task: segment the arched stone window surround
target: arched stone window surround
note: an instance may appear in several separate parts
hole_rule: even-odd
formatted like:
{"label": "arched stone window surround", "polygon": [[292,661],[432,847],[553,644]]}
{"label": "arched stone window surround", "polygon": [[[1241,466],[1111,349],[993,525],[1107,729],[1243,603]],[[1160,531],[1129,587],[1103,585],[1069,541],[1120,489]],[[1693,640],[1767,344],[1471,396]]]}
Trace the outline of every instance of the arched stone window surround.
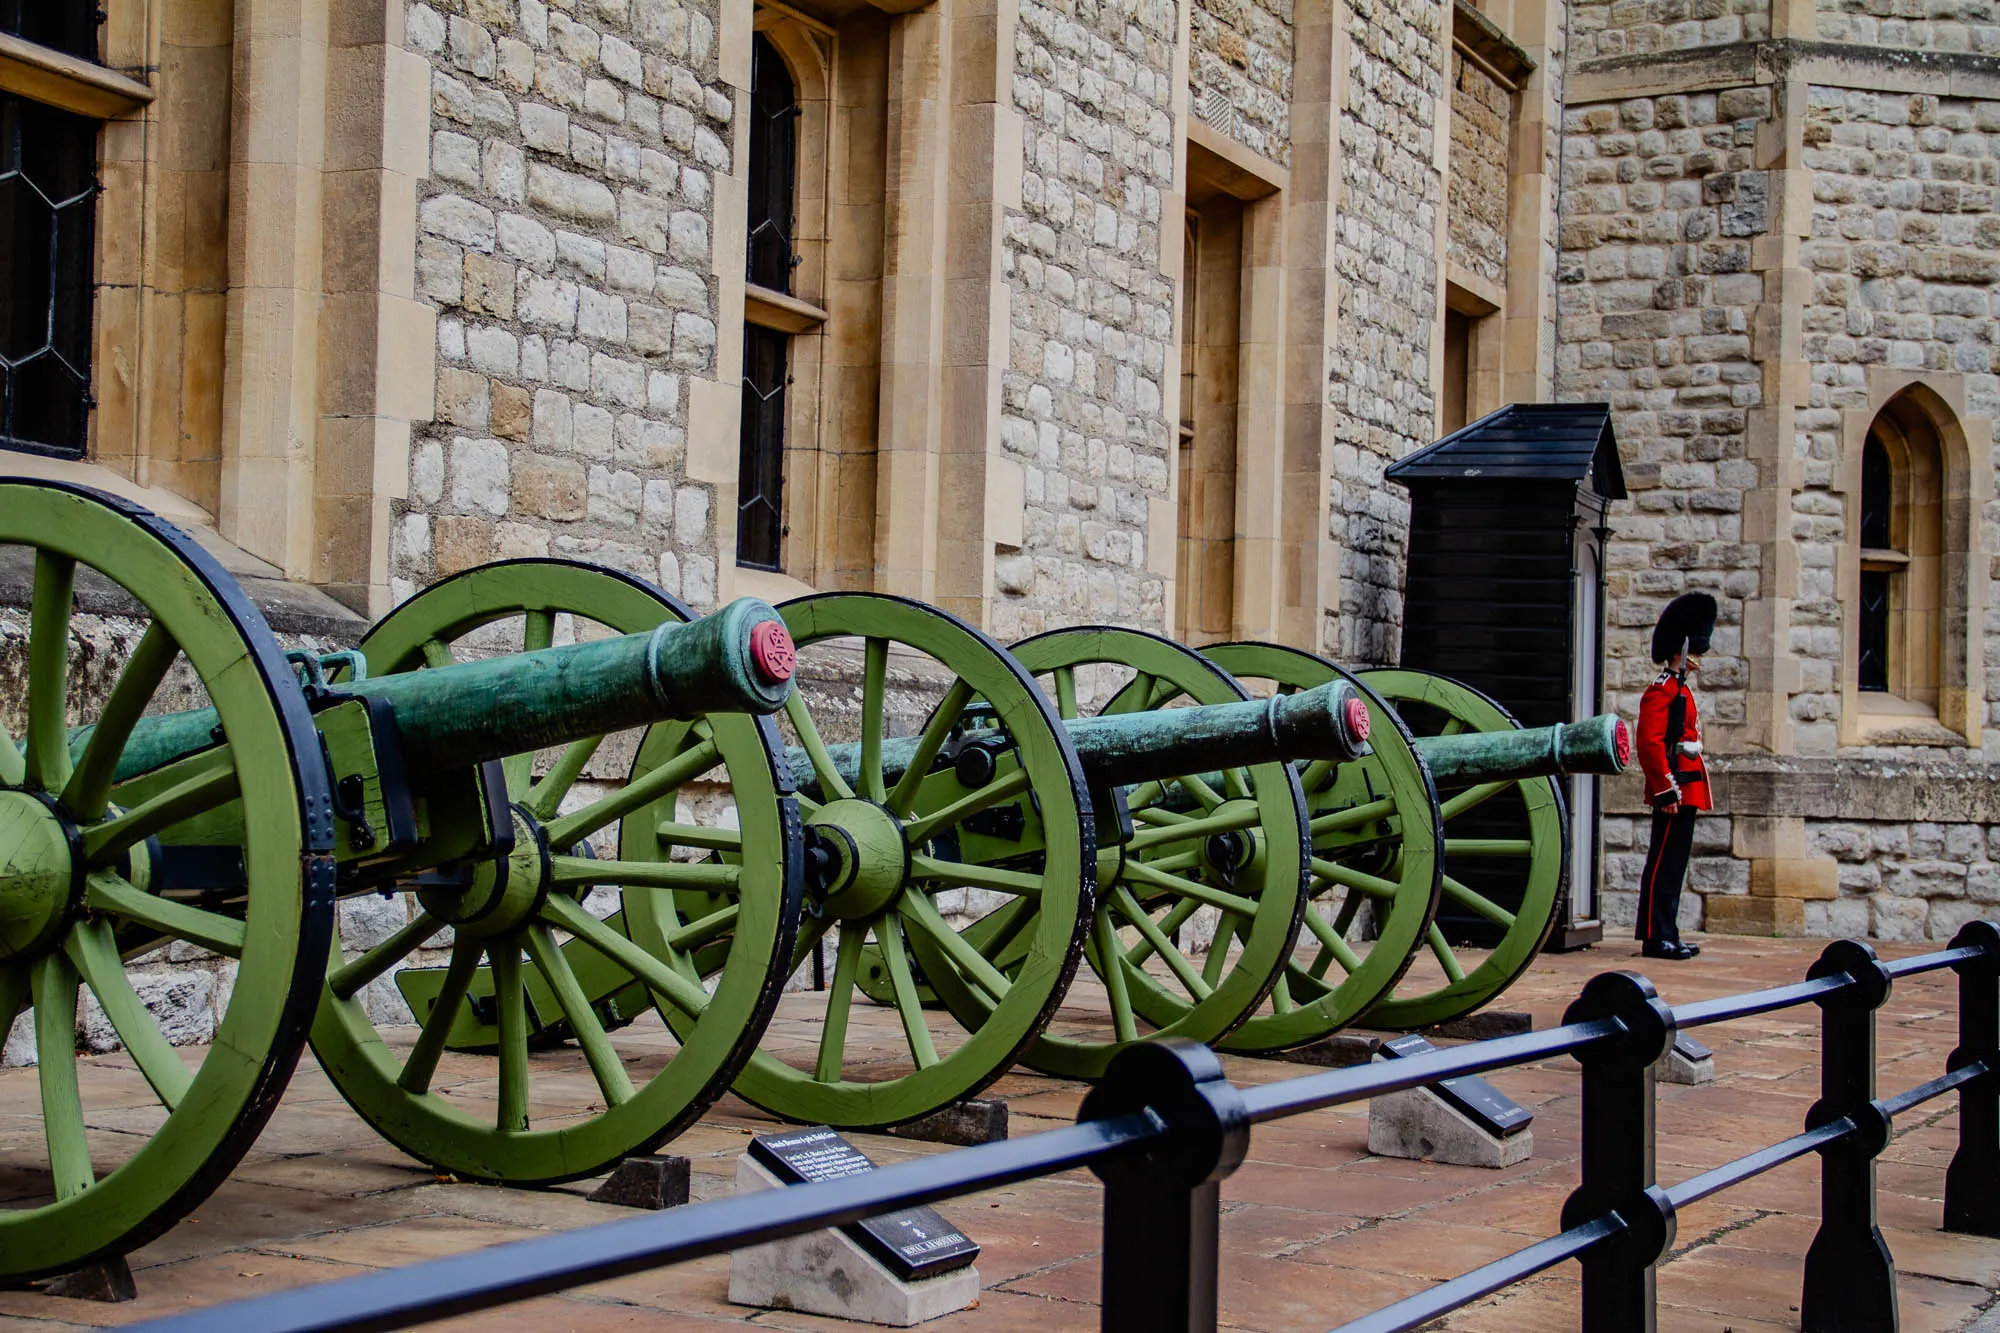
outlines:
{"label": "arched stone window surround", "polygon": [[[1989,598],[1986,557],[1978,548],[1982,514],[1993,493],[1990,444],[1976,449],[1972,441],[1992,441],[1993,421],[1966,414],[1963,376],[1918,374],[1875,368],[1868,373],[1868,405],[1843,411],[1843,446],[1837,482],[1846,502],[1847,537],[1838,556],[1837,585],[1843,624],[1840,737],[1842,745],[1978,745],[1985,717],[1983,625]],[[1935,617],[1928,626],[1906,620],[1897,629],[1904,666],[1891,665],[1891,692],[1900,685],[1918,697],[1862,691],[1859,687],[1859,639],[1863,558],[1861,543],[1862,458],[1871,429],[1882,440],[1900,477],[1903,536],[1911,559],[1903,597],[1923,601],[1925,585],[1934,589]],[[1926,681],[1924,670],[1934,661],[1934,674]],[[1923,657],[1913,673],[1912,658]]]}

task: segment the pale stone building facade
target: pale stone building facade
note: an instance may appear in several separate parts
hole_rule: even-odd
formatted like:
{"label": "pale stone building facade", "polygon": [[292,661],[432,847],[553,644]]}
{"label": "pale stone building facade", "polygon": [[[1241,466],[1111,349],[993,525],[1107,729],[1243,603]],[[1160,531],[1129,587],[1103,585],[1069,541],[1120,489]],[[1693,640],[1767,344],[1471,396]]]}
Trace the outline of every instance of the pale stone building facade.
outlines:
{"label": "pale stone building facade", "polygon": [[[1117,620],[1201,641],[1262,636],[1365,665],[1397,660],[1410,510],[1387,465],[1509,401],[1609,400],[1634,497],[1612,516],[1610,688],[1628,716],[1647,677],[1643,635],[1667,597],[1706,587],[1726,608],[1706,688],[1723,776],[1688,912],[1714,929],[1941,936],[2000,892],[1991,821],[1988,567],[1994,555],[1995,281],[2000,275],[2000,22],[1973,0],[1239,0],[108,0],[102,30],[0,32],[0,98],[64,111],[102,190],[72,290],[86,290],[86,408],[0,422],[5,468],[69,474],[139,494],[207,533],[264,592],[281,630],[340,639],[430,580],[487,560],[554,554],[619,566],[706,608],[732,596],[860,587],[935,601],[1005,640],[1063,624]],[[1627,801],[1607,831],[1607,914],[1627,913],[1643,837]]]}

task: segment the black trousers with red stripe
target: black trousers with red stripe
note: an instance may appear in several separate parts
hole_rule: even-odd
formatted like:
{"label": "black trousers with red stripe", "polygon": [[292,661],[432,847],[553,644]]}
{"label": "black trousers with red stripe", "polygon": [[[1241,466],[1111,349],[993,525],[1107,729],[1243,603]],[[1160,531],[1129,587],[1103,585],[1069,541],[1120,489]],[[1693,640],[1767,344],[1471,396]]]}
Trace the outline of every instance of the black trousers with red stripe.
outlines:
{"label": "black trousers with red stripe", "polygon": [[1636,937],[1642,941],[1679,942],[1678,909],[1689,862],[1695,821],[1700,812],[1685,805],[1670,814],[1656,808],[1653,814],[1650,843],[1642,878],[1635,930]]}

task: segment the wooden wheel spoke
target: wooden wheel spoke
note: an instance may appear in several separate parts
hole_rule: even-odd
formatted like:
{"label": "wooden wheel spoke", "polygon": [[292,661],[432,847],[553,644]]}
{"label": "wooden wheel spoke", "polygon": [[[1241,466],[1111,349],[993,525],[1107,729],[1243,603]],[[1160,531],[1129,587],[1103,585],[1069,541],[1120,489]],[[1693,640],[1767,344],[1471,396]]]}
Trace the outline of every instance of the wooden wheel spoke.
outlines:
{"label": "wooden wheel spoke", "polygon": [[118,760],[135,726],[178,656],[179,647],[160,621],[149,625],[117,681],[86,741],[83,753],[62,792],[61,801],[75,819],[87,824],[102,817],[109,796]]}
{"label": "wooden wheel spoke", "polygon": [[455,659],[448,645],[438,638],[429,638],[422,644],[421,651],[426,667],[435,668],[454,665]]}
{"label": "wooden wheel spoke", "polygon": [[[535,752],[529,750],[507,756],[502,762],[506,788],[511,799],[522,800],[527,796],[532,783],[532,774]],[[553,641],[555,614],[545,609],[526,611],[523,632],[523,652],[535,652],[550,647]]]}
{"label": "wooden wheel spoke", "polygon": [[1101,710],[1100,716],[1109,716],[1148,711],[1155,706],[1153,696],[1159,684],[1158,679],[1149,673],[1142,671],[1137,673],[1131,682]]}
{"label": "wooden wheel spoke", "polygon": [[1456,717],[1450,717],[1438,734],[1442,736],[1453,736],[1461,734],[1466,730],[1467,725],[1464,719]]}
{"label": "wooden wheel spoke", "polygon": [[1043,879],[1041,875],[963,862],[942,860],[914,854],[910,859],[912,880],[975,886],[1022,896],[1039,896],[1043,890]]}
{"label": "wooden wheel spoke", "polygon": [[740,916],[740,905],[734,901],[714,912],[676,928],[667,935],[667,945],[677,952],[682,953],[704,947],[734,928]]}
{"label": "wooden wheel spoke", "polygon": [[1076,692],[1074,668],[1064,666],[1055,668],[1052,674],[1055,686],[1058,717],[1064,720],[1075,720],[1080,714]]}
{"label": "wooden wheel spoke", "polygon": [[860,794],[871,801],[886,803],[882,758],[886,700],[886,678],[889,643],[886,639],[872,637],[865,640],[859,768]]}
{"label": "wooden wheel spoke", "polygon": [[25,768],[25,785],[53,794],[64,789],[71,772],[67,730],[68,652],[76,561],[48,550],[37,550],[31,600]]}
{"label": "wooden wheel spoke", "polygon": [[36,962],[31,976],[43,1125],[56,1198],[60,1201],[82,1194],[95,1183],[79,1087],[75,1035],[79,979],[67,954],[56,950]]}
{"label": "wooden wheel spoke", "polygon": [[842,775],[827,749],[807,706],[802,692],[795,689],[786,701],[785,710],[809,758],[823,794],[833,799],[850,799],[856,794]]}
{"label": "wooden wheel spoke", "polygon": [[20,787],[25,777],[25,761],[11,734],[5,726],[0,726],[0,786]]}
{"label": "wooden wheel spoke", "polygon": [[1275,982],[1271,992],[1271,1001],[1274,1012],[1280,1014],[1293,1013],[1298,1007],[1291,993],[1290,974],[1296,967],[1288,963]]}
{"label": "wooden wheel spoke", "polygon": [[715,766],[719,748],[711,738],[701,741],[650,772],[628,783],[618,791],[570,815],[555,819],[544,825],[549,846],[556,847],[571,846],[628,814],[658,800]]}
{"label": "wooden wheel spoke", "polygon": [[972,685],[961,679],[955,682],[928,720],[904,771],[884,802],[890,811],[901,818],[910,815],[918,791],[940,749],[963,714],[973,695]]}
{"label": "wooden wheel spoke", "polygon": [[[1193,899],[1182,899],[1158,922],[1161,935],[1169,939],[1204,905]],[[1127,956],[1128,965],[1136,968],[1152,955],[1153,947],[1149,939],[1142,937]]]}
{"label": "wooden wheel spoke", "polygon": [[1245,800],[1252,795],[1246,771],[1237,767],[1230,767],[1223,772],[1225,794],[1232,800]]}
{"label": "wooden wheel spoke", "polygon": [[470,936],[460,936],[455,939],[445,977],[431,1010],[425,1019],[397,1080],[398,1086],[408,1093],[420,1096],[428,1091],[451,1028],[463,1003],[483,951],[482,943]]}
{"label": "wooden wheel spoke", "polygon": [[945,921],[927,894],[912,891],[903,895],[899,903],[899,911],[906,926],[927,936],[941,949],[952,964],[969,980],[980,987],[996,1003],[1003,1001],[1011,989],[1011,984],[983,954]]}
{"label": "wooden wheel spoke", "polygon": [[[1304,923],[1323,948],[1322,961],[1329,956],[1345,973],[1352,974],[1362,967],[1362,959],[1347,942],[1333,922],[1328,922],[1313,904],[1309,904],[1304,915]],[[1316,964],[1315,976],[1324,976],[1326,970]]]}
{"label": "wooden wheel spoke", "polygon": [[166,1109],[172,1111],[182,1103],[193,1078],[129,980],[109,924],[99,919],[80,922],[64,942],[64,949],[83,980],[95,995],[108,1021]]}
{"label": "wooden wheel spoke", "polygon": [[510,939],[497,940],[488,950],[489,972],[493,982],[498,1034],[498,1086],[496,1126],[501,1133],[525,1132],[529,1125],[528,1021],[519,945]]}
{"label": "wooden wheel spoke", "polygon": [[1114,908],[1131,923],[1150,944],[1154,953],[1158,954],[1192,998],[1198,1001],[1206,998],[1212,991],[1194,967],[1133,897],[1122,883],[1114,889],[1112,900]]}
{"label": "wooden wheel spoke", "polygon": [[1137,853],[1159,845],[1204,839],[1217,834],[1240,831],[1255,827],[1260,823],[1261,813],[1254,809],[1243,809],[1234,812],[1195,819],[1186,819],[1137,832],[1126,845],[1127,853]]}
{"label": "wooden wheel spoke", "polygon": [[854,983],[867,931],[858,925],[842,931],[836,947],[836,959],[821,1036],[817,1050],[814,1077],[821,1082],[831,1083],[840,1081],[846,1034],[855,988]]}
{"label": "wooden wheel spoke", "polygon": [[1515,914],[1493,902],[1448,874],[1442,876],[1442,886],[1444,894],[1465,908],[1502,927],[1512,927],[1516,919]]}
{"label": "wooden wheel spoke", "polygon": [[1223,803],[1223,797],[1214,791],[1201,777],[1191,774],[1179,776],[1178,783],[1207,811],[1212,811]]}
{"label": "wooden wheel spoke", "polygon": [[1532,857],[1534,850],[1532,839],[1447,838],[1443,847],[1447,856],[1520,859]]}
{"label": "wooden wheel spoke", "polygon": [[330,972],[327,978],[328,989],[339,999],[347,1000],[392,967],[439,930],[441,923],[426,912],[420,912],[417,917],[383,941]]}
{"label": "wooden wheel spoke", "polygon": [[1017,770],[929,814],[913,820],[905,828],[906,844],[920,846],[934,837],[941,831],[1028,790],[1031,784],[1030,774],[1024,769]]}
{"label": "wooden wheel spoke", "polygon": [[1138,1040],[1137,1021],[1131,1004],[1125,968],[1132,965],[1128,962],[1107,909],[1100,906],[1093,916],[1092,931],[1103,965],[1103,976],[1117,1040],[1127,1042]]}
{"label": "wooden wheel spoke", "polygon": [[928,1068],[938,1063],[938,1055],[921,1006],[921,997],[911,971],[899,915],[890,911],[877,920],[875,930],[890,980],[895,1002],[917,1069]]}
{"label": "wooden wheel spoke", "polygon": [[1301,772],[1299,778],[1302,792],[1309,797],[1323,788],[1337,773],[1339,766],[1338,762],[1330,760],[1316,760],[1307,764]]}
{"label": "wooden wheel spoke", "polygon": [[1446,822],[1482,804],[1496,795],[1517,785],[1509,781],[1497,781],[1476,786],[1457,793],[1442,802],[1440,806],[1441,822]]}
{"label": "wooden wheel spoke", "polygon": [[1401,886],[1394,881],[1352,869],[1341,864],[1314,856],[1311,860],[1312,872],[1323,879],[1374,898],[1393,900],[1401,891]]}
{"label": "wooden wheel spoke", "polygon": [[101,864],[170,826],[229,802],[239,794],[239,777],[229,750],[219,750],[213,763],[198,766],[193,775],[147,799],[122,814],[87,829],[81,835],[82,852],[87,863]]}
{"label": "wooden wheel spoke", "polygon": [[564,955],[545,926],[538,923],[528,928],[524,943],[531,962],[547,982],[609,1106],[622,1105],[634,1096],[634,1087],[599,1018]]}
{"label": "wooden wheel spoke", "polygon": [[1230,944],[1240,932],[1243,924],[1242,918],[1226,911],[1220,917],[1208,951],[1204,958],[1202,973],[1204,981],[1212,988],[1220,984],[1227,963]]}
{"label": "wooden wheel spoke", "polygon": [[1255,917],[1258,905],[1254,900],[1178,875],[1162,872],[1149,863],[1128,861],[1123,869],[1126,880],[1162,890],[1180,897],[1193,899],[1243,917]]}
{"label": "wooden wheel spoke", "polygon": [[1382,819],[1391,817],[1397,813],[1397,804],[1393,798],[1387,797],[1316,816],[1310,820],[1309,831],[1315,839],[1333,833],[1348,831]]}
{"label": "wooden wheel spoke", "polygon": [[86,882],[85,903],[94,910],[106,912],[169,937],[191,943],[221,955],[241,959],[247,930],[243,920],[145,893],[114,873],[102,871],[91,874]]}
{"label": "wooden wheel spoke", "polygon": [[656,837],[662,844],[726,852],[742,852],[742,838],[740,829],[684,824],[663,820],[656,828]]}
{"label": "wooden wheel spoke", "polygon": [[1464,969],[1458,962],[1442,931],[1437,925],[1433,924],[1429,929],[1427,936],[1427,942],[1433,955],[1437,958],[1450,982],[1455,983],[1463,981],[1466,975]]}
{"label": "wooden wheel spoke", "polygon": [[804,917],[800,922],[793,949],[791,966],[787,976],[794,974],[806,963],[834,923],[831,917],[812,918]]}
{"label": "wooden wheel spoke", "polygon": [[577,902],[561,895],[551,895],[545,902],[541,913],[546,923],[568,931],[631,974],[665,1002],[690,1017],[700,1017],[708,1007],[709,996],[699,985],[592,915]]}
{"label": "wooden wheel spoke", "polygon": [[562,802],[605,739],[600,735],[582,738],[568,745],[551,770],[532,788],[523,804],[534,817],[545,822],[556,817]]}
{"label": "wooden wheel spoke", "polygon": [[637,888],[687,889],[708,892],[733,892],[741,880],[741,867],[725,863],[703,862],[613,860],[564,855],[550,857],[551,881],[558,886],[609,884]]}

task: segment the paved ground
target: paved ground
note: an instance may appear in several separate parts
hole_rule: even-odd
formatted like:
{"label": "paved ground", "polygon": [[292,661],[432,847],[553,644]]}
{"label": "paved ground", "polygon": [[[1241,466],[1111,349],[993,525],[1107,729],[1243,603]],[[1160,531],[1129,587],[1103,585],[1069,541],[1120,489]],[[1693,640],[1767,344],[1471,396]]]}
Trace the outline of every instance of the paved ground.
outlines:
{"label": "paved ground", "polygon": [[[1563,1060],[1503,1073],[1494,1081],[1537,1112],[1533,1158],[1500,1173],[1367,1157],[1365,1107],[1323,1112],[1257,1129],[1246,1164],[1225,1183],[1221,1301],[1228,1328],[1318,1331],[1554,1232],[1560,1202],[1576,1180],[1578,1072]],[[0,1293],[0,1323],[28,1330],[111,1325],[633,1215],[583,1200],[588,1184],[537,1194],[440,1181],[375,1138],[310,1066],[302,1068],[256,1151],[194,1217],[132,1258],[142,1299],[114,1307],[26,1292]],[[1659,1281],[1662,1329],[1765,1333],[1796,1328],[1801,1257],[1816,1227],[1818,1164],[1809,1158],[1687,1210]],[[986,1247],[979,1264],[986,1287],[978,1308],[930,1326],[946,1330],[1095,1329],[1101,1194],[1089,1176],[1071,1175],[968,1198],[943,1210]],[[1718,1082],[1703,1088],[1660,1088],[1659,1175],[1672,1182],[1797,1131],[1817,1089],[1814,1012],[1791,1010],[1702,1032],[1717,1054]],[[1943,1172],[1956,1140],[1955,1099],[1908,1116],[1879,1165],[1881,1223],[1902,1274],[1899,1291],[1905,1333],[2000,1328],[2000,1242],[1939,1233]],[[711,1330],[742,1323],[792,1330],[853,1328],[838,1321],[729,1307],[723,1299],[728,1261],[715,1258],[440,1326],[486,1333],[621,1330]],[[1880,1018],[1880,1088],[1892,1092],[1940,1073],[1956,1032],[1954,981],[1949,974],[1905,981]],[[1711,938],[1697,963],[1650,965],[1667,998],[1681,1002],[1801,978],[1817,944]],[[1576,1326],[1574,1264],[1439,1325],[1469,1331],[1573,1330]],[[1504,1001],[1549,1026],[1590,973],[1641,964],[1623,941],[1541,961]],[[724,1194],[746,1138],[770,1121],[730,1098],[672,1148],[693,1158],[698,1196]],[[1017,1136],[1070,1121],[1080,1086],[1018,1073],[1000,1083]],[[0,1153],[19,1143],[34,1092],[20,1071],[0,1074]],[[1230,1059],[1236,1082],[1269,1082],[1298,1073],[1296,1065]],[[869,1136],[855,1137],[879,1162],[939,1149]],[[105,1057],[85,1077],[113,1082],[131,1075]],[[1087,993],[1065,1020],[1091,1022]]]}

